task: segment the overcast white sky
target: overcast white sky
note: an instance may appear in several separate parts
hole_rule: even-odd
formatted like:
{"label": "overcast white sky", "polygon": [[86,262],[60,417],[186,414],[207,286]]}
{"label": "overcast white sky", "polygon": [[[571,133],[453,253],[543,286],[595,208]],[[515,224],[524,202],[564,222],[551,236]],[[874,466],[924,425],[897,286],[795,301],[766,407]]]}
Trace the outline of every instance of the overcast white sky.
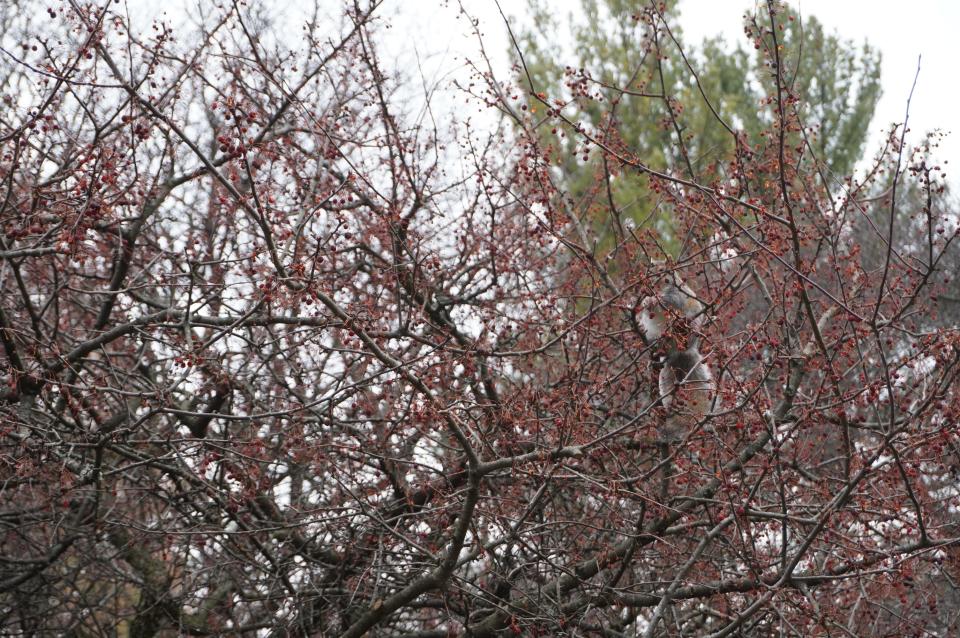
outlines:
{"label": "overcast white sky", "polygon": [[[815,15],[827,28],[859,43],[866,39],[882,52],[883,94],[874,119],[867,151],[871,155],[878,148],[889,123],[903,121],[907,98],[916,73],[918,56],[922,56],[920,73],[911,106],[909,140],[919,141],[923,132],[935,128],[954,132],[941,145],[938,156],[949,161],[950,182],[960,183],[960,92],[957,69],[960,58],[960,0],[792,0],[802,16]],[[399,49],[417,49],[421,61],[428,60],[426,67],[437,71],[455,69],[458,65],[458,57],[475,55],[476,43],[467,34],[467,22],[457,19],[458,7],[456,1],[428,0],[387,0],[386,10],[400,12],[393,21]],[[681,24],[687,42],[698,42],[705,36],[721,35],[730,43],[743,43],[742,14],[756,6],[755,0],[681,0]],[[502,20],[494,0],[463,0],[463,5],[480,23],[488,51],[504,59],[507,43]],[[522,16],[525,0],[500,0],[505,12],[512,17]],[[557,12],[578,11],[580,0],[552,0]]]}
{"label": "overcast white sky", "polygon": [[[889,123],[903,120],[906,103],[916,70],[918,56],[922,55],[921,68],[910,112],[911,140],[919,141],[923,132],[935,128],[954,132],[942,144],[938,156],[949,161],[950,182],[960,184],[960,119],[957,114],[960,101],[957,67],[960,62],[960,0],[791,0],[802,16],[815,15],[827,28],[859,43],[866,39],[883,53],[883,93],[871,130],[867,153],[872,155]],[[434,80],[463,72],[463,57],[476,58],[477,44],[465,19],[459,18],[458,0],[385,0],[382,15],[390,15],[392,27],[386,49],[400,68],[416,69],[410,65],[420,64]],[[706,36],[721,35],[730,43],[744,42],[741,19],[743,12],[754,9],[758,0],[681,0],[681,23],[687,42],[696,43]],[[462,0],[463,7],[479,20],[486,47],[497,63],[505,62],[508,41],[495,0]],[[163,14],[176,23],[187,6],[197,6],[197,0],[127,0],[132,12],[141,19]],[[269,5],[287,16],[293,33],[298,33],[299,12],[309,3],[298,0],[272,0]],[[500,0],[506,14],[514,19],[522,19],[526,0]],[[551,0],[558,12],[578,11],[580,0]],[[331,8],[340,3],[329,0]]]}

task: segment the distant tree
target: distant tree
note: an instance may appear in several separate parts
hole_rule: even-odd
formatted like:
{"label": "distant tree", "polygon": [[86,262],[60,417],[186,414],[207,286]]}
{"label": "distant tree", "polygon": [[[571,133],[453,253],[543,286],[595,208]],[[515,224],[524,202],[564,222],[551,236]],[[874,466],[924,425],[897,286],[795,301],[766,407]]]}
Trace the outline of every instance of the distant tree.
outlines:
{"label": "distant tree", "polygon": [[[732,49],[720,38],[707,39],[697,47],[686,44],[677,22],[677,2],[640,3],[617,0],[581,0],[578,16],[564,20],[549,2],[530,0],[531,28],[516,34],[532,84],[576,112],[576,119],[593,128],[609,143],[629,148],[653,168],[707,183],[737,176],[725,163],[739,142],[750,148],[764,143],[761,136],[770,126],[769,111],[763,107],[775,94],[774,75],[761,49],[761,39],[767,37],[752,13],[743,18],[756,53],[752,55],[739,44]],[[827,187],[835,189],[860,158],[880,91],[880,54],[866,44],[859,48],[836,34],[827,34],[815,16],[800,20],[791,15],[778,28],[784,74],[793,96],[798,96],[798,124],[810,141],[800,162],[818,162]],[[541,141],[554,147],[561,183],[580,206],[615,206],[619,216],[637,223],[658,222],[665,247],[676,251],[680,241],[672,232],[669,210],[650,217],[650,203],[656,200],[641,176],[613,176],[601,153],[583,162],[577,147],[580,140],[563,128],[540,126]]]}
{"label": "distant tree", "polygon": [[[17,3],[0,15],[0,512],[0,634],[15,636],[321,636],[401,638],[525,636],[952,636],[958,634],[960,333],[934,319],[948,290],[943,269],[959,235],[942,173],[896,131],[860,180],[832,189],[813,157],[817,141],[798,134],[807,113],[779,43],[790,14],[769,2],[749,29],[775,79],[753,142],[730,130],[711,167],[688,173],[672,164],[702,141],[666,135],[660,155],[622,131],[611,101],[597,93],[574,108],[546,88],[484,70],[470,78],[468,108],[504,113],[512,124],[440,116],[440,105],[409,102],[420,83],[392,69],[379,53],[385,38],[379,2],[318,3],[291,39],[289,23],[272,27],[266,5],[204,4],[193,26],[131,25],[123,3]],[[625,224],[617,208],[571,206],[564,171],[542,130],[554,128],[619,179],[637,181],[647,194],[637,214],[667,208],[684,249],[665,256],[655,227]],[[656,36],[648,56],[665,56],[672,42]],[[647,7],[648,26],[660,24],[660,7]],[[582,118],[594,108],[604,130]]]}

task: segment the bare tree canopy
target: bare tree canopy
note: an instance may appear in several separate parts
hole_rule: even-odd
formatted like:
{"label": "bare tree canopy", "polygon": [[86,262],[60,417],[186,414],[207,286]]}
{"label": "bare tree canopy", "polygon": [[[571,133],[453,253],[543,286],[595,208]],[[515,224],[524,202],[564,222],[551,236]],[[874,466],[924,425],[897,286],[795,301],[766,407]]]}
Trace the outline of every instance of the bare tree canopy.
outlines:
{"label": "bare tree canopy", "polygon": [[[514,74],[498,75],[479,54],[473,81],[456,95],[461,117],[439,117],[415,72],[404,78],[381,59],[386,25],[378,0],[321,3],[296,34],[272,25],[261,3],[206,3],[192,27],[130,25],[123,3],[21,1],[6,6],[0,18],[0,629],[3,635],[125,636],[728,636],[951,636],[960,630],[960,501],[958,441],[960,334],[950,323],[958,296],[949,270],[959,229],[928,139],[910,147],[899,125],[861,179],[835,180],[818,155],[824,144],[802,118],[806,101],[781,58],[783,26],[794,20],[787,6],[768,1],[746,22],[750,42],[765,56],[769,90],[748,133],[714,107],[692,59],[681,58],[688,92],[724,131],[723,153],[701,171],[689,159],[683,104],[651,72],[614,87],[591,82],[589,70],[570,70],[564,94],[553,94],[526,71],[519,40]],[[655,101],[667,150],[653,166],[618,127],[618,110],[642,100]],[[632,30],[643,56],[659,56],[672,40],[662,5],[638,3]],[[628,178],[644,184],[628,215],[611,195],[611,185]],[[587,188],[564,190],[564,165],[595,170]],[[585,101],[602,114],[588,123],[577,116]],[[493,125],[470,123],[479,108],[487,113]]]}

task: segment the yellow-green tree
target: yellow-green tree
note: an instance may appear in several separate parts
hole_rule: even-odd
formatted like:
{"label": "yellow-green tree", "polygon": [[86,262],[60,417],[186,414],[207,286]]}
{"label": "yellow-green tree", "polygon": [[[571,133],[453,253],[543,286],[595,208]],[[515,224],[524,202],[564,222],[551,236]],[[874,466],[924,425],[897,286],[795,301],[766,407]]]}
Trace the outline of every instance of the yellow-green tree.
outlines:
{"label": "yellow-green tree", "polygon": [[[583,0],[576,18],[559,16],[546,0],[530,0],[531,26],[514,34],[523,59],[518,84],[560,105],[568,119],[588,126],[602,143],[653,168],[702,183],[721,183],[736,176],[731,164],[738,144],[751,151],[771,144],[760,133],[769,129],[772,114],[766,102],[777,94],[774,73],[759,49],[772,45],[768,25],[748,11],[744,17],[747,48],[714,37],[695,45],[685,42],[677,21],[677,2],[640,3],[623,0]],[[830,188],[851,173],[863,147],[880,92],[880,55],[867,44],[859,45],[828,32],[815,17],[799,18],[785,5],[780,6],[785,19],[778,24],[777,45],[791,93],[800,98],[803,131],[792,131],[795,142],[807,145],[804,160]],[[610,166],[609,153],[585,153],[569,130],[546,124],[540,127],[541,142],[552,151],[557,178],[581,211],[602,208],[604,213],[589,215],[595,227],[614,223],[617,218],[656,226],[668,251],[676,245],[669,209],[659,209],[642,176]],[[611,235],[599,229],[601,238]]]}

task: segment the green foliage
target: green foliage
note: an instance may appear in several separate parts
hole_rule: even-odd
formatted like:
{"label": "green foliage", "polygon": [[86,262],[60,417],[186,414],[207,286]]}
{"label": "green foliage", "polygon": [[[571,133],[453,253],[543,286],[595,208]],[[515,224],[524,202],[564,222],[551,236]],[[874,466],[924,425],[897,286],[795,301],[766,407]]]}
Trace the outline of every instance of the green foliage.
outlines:
{"label": "green foliage", "polygon": [[[781,56],[794,93],[801,98],[801,113],[807,126],[816,126],[816,134],[811,144],[834,178],[840,178],[850,174],[861,155],[876,104],[880,97],[880,54],[865,43],[859,48],[852,42],[831,34],[825,34],[823,27],[815,18],[808,18],[801,27],[796,21],[786,30],[785,51]],[[769,73],[765,77],[767,90],[776,90]]]}
{"label": "green foliage", "polygon": [[[655,169],[708,184],[732,176],[728,168],[738,142],[731,130],[753,149],[769,143],[759,135],[776,115],[764,100],[776,94],[775,75],[761,45],[769,45],[769,24],[756,24],[751,13],[744,17],[748,43],[758,49],[732,48],[720,38],[707,39],[697,46],[687,45],[676,22],[676,1],[645,6],[622,0],[582,0],[578,17],[558,18],[546,0],[529,0],[532,26],[516,35],[526,65],[519,84],[527,86],[527,72],[535,92],[564,103],[564,115],[591,128],[604,144]],[[799,111],[823,178],[832,183],[851,173],[860,156],[880,92],[880,54],[865,44],[861,47],[827,32],[814,17],[803,20],[787,20],[778,40],[785,75],[799,101]],[[642,178],[615,168],[578,147],[569,131],[544,125],[539,131],[543,145],[551,149],[560,182],[582,211],[600,206],[610,214],[590,216],[604,245],[611,235],[602,228],[614,217],[656,227],[668,252],[675,249],[670,212],[662,209]],[[813,155],[805,156],[813,169]]]}

